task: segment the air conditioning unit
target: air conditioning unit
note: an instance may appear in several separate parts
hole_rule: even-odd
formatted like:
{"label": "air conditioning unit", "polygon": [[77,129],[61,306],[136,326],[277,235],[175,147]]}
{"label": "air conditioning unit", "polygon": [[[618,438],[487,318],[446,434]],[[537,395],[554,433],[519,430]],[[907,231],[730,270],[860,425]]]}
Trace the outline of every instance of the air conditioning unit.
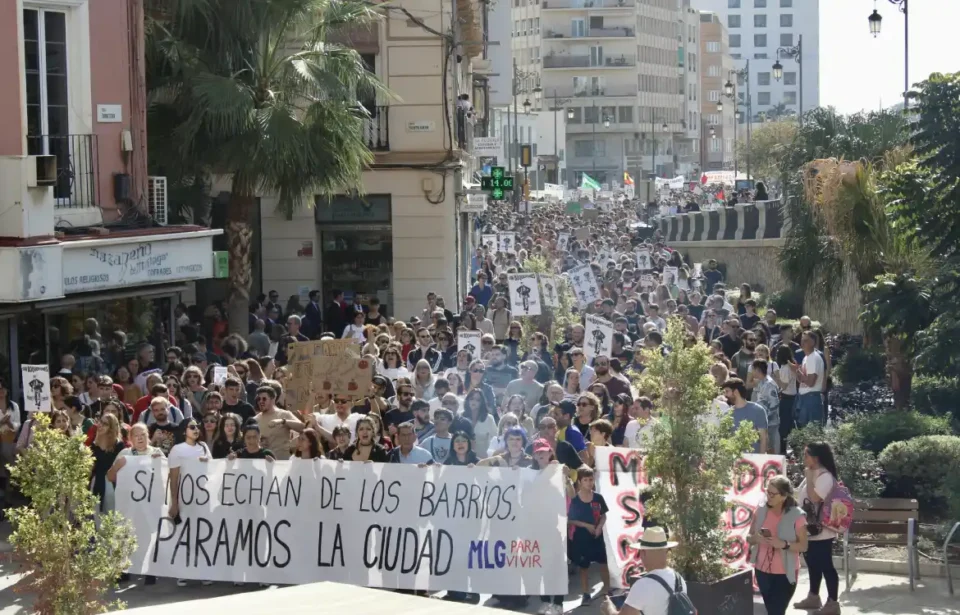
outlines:
{"label": "air conditioning unit", "polygon": [[162,225],[166,225],[168,221],[167,188],[167,178],[159,176],[152,176],[148,178],[148,211],[155,221]]}

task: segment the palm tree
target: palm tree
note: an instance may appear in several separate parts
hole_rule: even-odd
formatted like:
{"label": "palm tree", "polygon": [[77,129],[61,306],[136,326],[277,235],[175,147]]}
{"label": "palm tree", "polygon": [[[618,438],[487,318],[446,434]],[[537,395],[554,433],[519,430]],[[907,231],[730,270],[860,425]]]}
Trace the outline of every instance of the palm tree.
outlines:
{"label": "palm tree", "polygon": [[207,176],[229,176],[231,187],[226,226],[229,255],[229,310],[231,331],[246,332],[251,283],[252,217],[260,194],[278,195],[280,211],[291,213],[310,197],[361,188],[361,172],[372,160],[362,129],[367,113],[358,102],[386,92],[355,51],[327,41],[330,34],[340,29],[370,25],[381,17],[371,5],[359,0],[147,0],[147,59],[151,133],[161,141],[154,151],[165,152],[180,169]]}

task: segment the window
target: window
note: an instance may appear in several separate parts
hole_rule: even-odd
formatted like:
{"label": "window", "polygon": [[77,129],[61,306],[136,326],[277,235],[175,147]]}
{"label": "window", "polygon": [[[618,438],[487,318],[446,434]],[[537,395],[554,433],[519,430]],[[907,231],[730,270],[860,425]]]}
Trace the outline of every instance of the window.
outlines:
{"label": "window", "polygon": [[707,75],[710,77],[718,77],[720,74],[720,67],[717,65],[711,65],[708,67],[708,71]]}
{"label": "window", "polygon": [[793,46],[793,33],[780,33],[780,46]]}
{"label": "window", "polygon": [[785,91],[783,100],[784,104],[791,105],[795,105],[797,102],[797,92],[793,91]]}
{"label": "window", "polygon": [[[58,156],[58,166],[66,161],[58,150],[64,149],[63,140],[49,138],[69,134],[66,26],[66,14],[62,12],[33,9],[23,9],[27,118],[28,155],[53,154]],[[69,187],[66,195],[60,195],[61,187],[58,183],[56,197],[69,196]]]}
{"label": "window", "polygon": [[619,123],[624,124],[633,124],[633,113],[632,115],[633,107],[631,106],[622,106],[618,108],[619,116]]}
{"label": "window", "polygon": [[770,86],[771,75],[769,72],[757,72],[757,84],[761,86]]}
{"label": "window", "polygon": [[754,8],[766,8],[767,6],[767,0],[754,0]]}
{"label": "window", "polygon": [[741,28],[741,15],[728,15],[728,28]]}
{"label": "window", "polygon": [[606,157],[606,140],[595,140],[593,148],[594,151],[592,155],[599,157]]}
{"label": "window", "polygon": [[767,47],[767,34],[754,34],[754,47],[758,48]]}
{"label": "window", "polygon": [[514,24],[514,36],[519,36],[520,34],[520,21],[515,19]]}
{"label": "window", "polygon": [[582,124],[582,113],[583,109],[580,107],[572,107],[570,108],[573,112],[573,117],[571,118],[568,117],[567,122],[569,124]]}
{"label": "window", "polygon": [[535,27],[535,32],[536,34],[540,34],[540,19],[539,17],[534,19]]}
{"label": "window", "polygon": [[575,148],[575,157],[582,158],[588,158],[594,156],[594,141],[590,140],[577,140],[574,142]]}
{"label": "window", "polygon": [[708,125],[712,125],[716,126],[720,124],[721,120],[719,114],[708,114],[707,121]]}
{"label": "window", "polygon": [[729,46],[732,48],[741,48],[741,34],[730,34],[729,37]]}
{"label": "window", "polygon": [[768,54],[764,53],[755,53],[753,57],[755,59],[768,59]]}
{"label": "window", "polygon": [[728,0],[728,8],[733,9],[737,9],[741,8],[741,0]]}
{"label": "window", "polygon": [[758,105],[770,105],[770,92],[757,92],[757,101]]}
{"label": "window", "polygon": [[599,116],[599,108],[595,107],[584,107],[584,124],[594,124],[598,122]]}
{"label": "window", "polygon": [[711,41],[706,43],[706,51],[712,53],[719,53],[721,50],[719,41]]}
{"label": "window", "polygon": [[722,142],[720,138],[712,137],[709,139],[710,143],[709,151],[712,153],[717,153],[721,152],[721,144]]}
{"label": "window", "polygon": [[785,70],[783,77],[785,85],[797,85],[797,72],[792,71],[787,73]]}
{"label": "window", "polygon": [[759,28],[763,28],[767,27],[767,14],[754,14],[754,27]]}
{"label": "window", "polygon": [[712,102],[718,102],[720,99],[720,91],[718,90],[711,90],[708,96],[708,100]]}
{"label": "window", "polygon": [[780,2],[779,6],[782,8],[792,8],[793,6],[793,0],[780,0]]}
{"label": "window", "polygon": [[572,37],[581,37],[586,35],[586,21],[582,19],[573,19],[572,22]]}
{"label": "window", "polygon": [[793,26],[793,14],[780,14],[780,26],[788,28]]}

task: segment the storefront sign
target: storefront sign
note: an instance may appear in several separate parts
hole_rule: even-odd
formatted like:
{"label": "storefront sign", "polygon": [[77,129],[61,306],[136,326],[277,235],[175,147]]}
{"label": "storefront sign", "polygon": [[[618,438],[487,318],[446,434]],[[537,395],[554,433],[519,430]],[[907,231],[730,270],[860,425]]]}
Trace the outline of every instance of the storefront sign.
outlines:
{"label": "storefront sign", "polygon": [[474,153],[479,156],[499,156],[503,151],[502,141],[501,137],[475,137],[473,143]]}
{"label": "storefront sign", "polygon": [[122,104],[97,104],[97,123],[120,123],[123,121],[122,114]]}
{"label": "storefront sign", "polygon": [[462,203],[460,209],[461,213],[481,213],[486,210],[487,200],[487,195],[484,193],[468,193],[466,196],[466,200]]}
{"label": "storefront sign", "polygon": [[338,195],[328,199],[317,197],[315,211],[317,223],[324,224],[390,223],[391,219],[391,196],[367,194],[359,197],[344,195]]}
{"label": "storefront sign", "polygon": [[431,121],[412,121],[407,123],[407,132],[416,133],[421,133],[434,132],[435,128],[435,122]]}
{"label": "storefront sign", "polygon": [[[611,584],[618,588],[628,588],[643,569],[637,551],[628,546],[638,540],[643,530],[644,505],[638,499],[638,491],[649,483],[639,451],[633,449],[612,447],[597,447],[596,452],[597,489],[610,508],[604,533]],[[783,473],[785,457],[777,455],[747,454],[737,463],[726,498],[731,506],[722,519],[727,533],[727,545],[724,552],[724,563],[732,569],[748,568],[748,547],[746,540],[756,510],[765,500],[764,491],[769,478]]]}
{"label": "storefront sign", "polygon": [[161,239],[126,243],[105,243],[97,240],[71,242],[64,245],[63,264],[63,288],[65,294],[127,286],[209,278],[213,276],[213,264],[211,256],[211,236],[165,240]]}
{"label": "storefront sign", "polygon": [[566,564],[566,511],[560,466],[553,465],[541,471],[440,465],[422,468],[412,464],[370,464],[319,459],[268,462],[264,460],[187,460],[181,465],[179,524],[167,517],[166,495],[168,467],[165,458],[130,457],[118,477],[115,508],[132,522],[137,546],[129,572],[185,579],[293,584],[327,581],[393,589],[452,590],[509,595],[566,595],[568,587]]}
{"label": "storefront sign", "polygon": [[297,258],[312,258],[314,254],[314,245],[312,240],[306,240],[301,242],[301,247],[297,251]]}

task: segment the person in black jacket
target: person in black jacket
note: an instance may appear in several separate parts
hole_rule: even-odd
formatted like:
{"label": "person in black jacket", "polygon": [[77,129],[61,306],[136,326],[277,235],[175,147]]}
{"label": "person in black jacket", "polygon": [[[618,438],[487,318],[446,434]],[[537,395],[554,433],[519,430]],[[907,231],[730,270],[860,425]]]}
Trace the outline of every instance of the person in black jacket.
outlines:
{"label": "person in black jacket", "polygon": [[432,372],[437,373],[442,368],[443,357],[433,344],[433,339],[428,329],[424,327],[420,327],[416,333],[418,346],[411,351],[408,356],[408,369],[412,372],[414,371],[418,362],[422,359],[426,360],[429,364]]}
{"label": "person in black jacket", "polygon": [[317,339],[323,330],[322,314],[321,312],[319,291],[314,290],[309,293],[309,301],[305,309],[302,328],[305,335],[312,339]]}
{"label": "person in black jacket", "polygon": [[325,308],[323,322],[325,323],[326,331],[332,333],[336,338],[340,338],[347,323],[345,317],[345,308],[343,302],[343,292],[340,290],[333,290],[333,301]]}

